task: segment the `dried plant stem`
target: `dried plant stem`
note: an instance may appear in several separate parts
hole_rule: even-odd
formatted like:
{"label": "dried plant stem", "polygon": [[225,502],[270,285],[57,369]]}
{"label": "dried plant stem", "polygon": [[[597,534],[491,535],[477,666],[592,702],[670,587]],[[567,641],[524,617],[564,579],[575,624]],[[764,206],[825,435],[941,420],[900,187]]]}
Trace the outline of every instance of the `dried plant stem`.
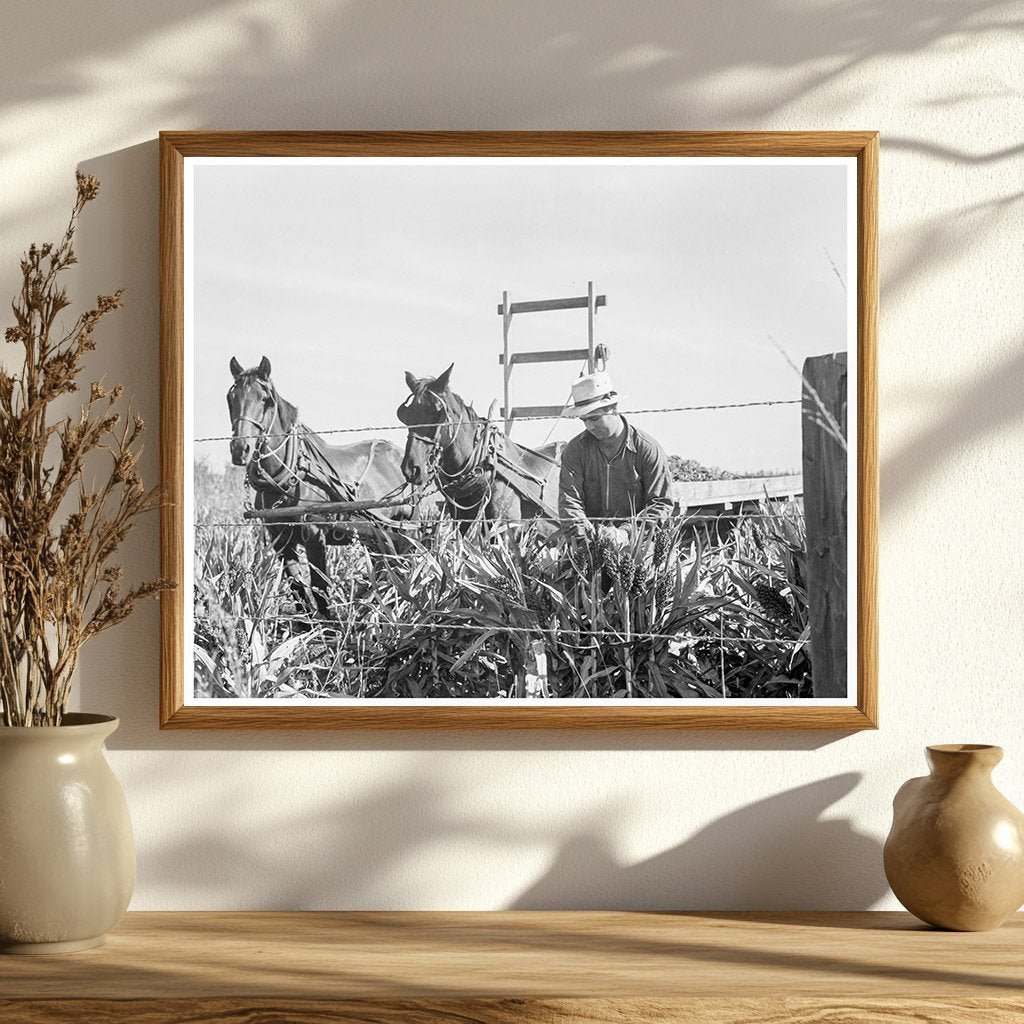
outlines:
{"label": "dried plant stem", "polygon": [[847,294],[847,285],[845,280],[835,263],[827,247],[823,247],[823,251],[830,266],[844,293],[844,295]]}
{"label": "dried plant stem", "polygon": [[[169,586],[166,580],[147,581],[120,593],[121,568],[110,561],[138,517],[158,505],[158,491],[145,489],[137,471],[143,420],[129,409],[123,418],[114,408],[124,391],[120,384],[107,392],[101,381],[93,381],[79,415],[49,421],[52,403],[78,391],[83,359],[95,346],[93,331],[102,318],[120,306],[122,292],[97,297],[96,306],[80,314],[67,332],[57,328],[58,315],[71,303],[58,275],[78,261],[72,247],[79,217],[86,204],[97,196],[100,184],[91,176],[78,174],[76,202],[61,242],[32,245],[21,261],[22,285],[11,306],[15,323],[6,329],[5,340],[23,347],[22,369],[16,376],[0,370],[0,696],[4,725],[57,725],[66,710],[79,651],[87,640],[130,615],[136,601]],[[95,453],[109,456],[110,468],[101,486],[86,486],[82,476],[86,460]],[[77,499],[70,494],[77,484]]]}
{"label": "dried plant stem", "polygon": [[817,391],[796,365],[788,354],[770,333],[767,338],[780,353],[789,365],[801,378],[804,390],[811,398],[815,405],[818,415],[812,418],[844,451],[848,453],[848,443],[842,426],[831,411],[827,407]]}

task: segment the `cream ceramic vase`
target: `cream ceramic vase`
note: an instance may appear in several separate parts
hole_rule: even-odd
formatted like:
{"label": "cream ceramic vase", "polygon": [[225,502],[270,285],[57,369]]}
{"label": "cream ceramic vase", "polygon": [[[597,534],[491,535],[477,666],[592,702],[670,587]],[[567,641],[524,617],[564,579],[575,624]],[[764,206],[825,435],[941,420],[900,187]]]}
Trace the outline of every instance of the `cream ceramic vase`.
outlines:
{"label": "cream ceramic vase", "polygon": [[132,829],[124,794],[105,757],[102,743],[119,725],[115,717],[68,713],[59,727],[0,727],[0,951],[11,953],[57,953],[87,949],[101,944],[125,911],[134,888],[136,864]]}
{"label": "cream ceramic vase", "polygon": [[998,927],[1024,904],[1024,815],[994,787],[990,773],[1003,756],[1003,749],[991,745],[953,745],[927,746],[931,775],[908,780],[895,795],[892,828],[884,848],[884,870],[897,899],[913,914],[933,926],[960,931],[981,931]]}

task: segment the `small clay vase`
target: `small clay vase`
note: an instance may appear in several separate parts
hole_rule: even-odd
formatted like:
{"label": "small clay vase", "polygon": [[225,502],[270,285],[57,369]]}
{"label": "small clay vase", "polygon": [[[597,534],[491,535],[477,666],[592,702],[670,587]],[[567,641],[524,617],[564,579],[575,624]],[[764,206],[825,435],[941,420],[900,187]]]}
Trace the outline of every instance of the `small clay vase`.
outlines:
{"label": "small clay vase", "polygon": [[931,745],[926,748],[931,775],[908,780],[900,789],[893,800],[893,825],[884,848],[884,869],[891,888],[904,907],[920,919],[939,928],[962,931],[981,931],[996,928],[1024,904],[1024,815],[994,787],[990,773],[1004,755],[998,746],[968,744]]}

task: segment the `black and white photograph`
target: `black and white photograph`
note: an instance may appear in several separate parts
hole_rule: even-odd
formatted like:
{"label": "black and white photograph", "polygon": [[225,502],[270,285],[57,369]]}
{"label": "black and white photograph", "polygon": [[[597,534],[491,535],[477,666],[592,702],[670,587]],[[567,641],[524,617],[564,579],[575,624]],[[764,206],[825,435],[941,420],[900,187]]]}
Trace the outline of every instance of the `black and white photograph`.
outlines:
{"label": "black and white photograph", "polygon": [[222,157],[184,160],[184,571],[186,704],[673,705],[851,706],[857,701],[857,160],[853,157]]}

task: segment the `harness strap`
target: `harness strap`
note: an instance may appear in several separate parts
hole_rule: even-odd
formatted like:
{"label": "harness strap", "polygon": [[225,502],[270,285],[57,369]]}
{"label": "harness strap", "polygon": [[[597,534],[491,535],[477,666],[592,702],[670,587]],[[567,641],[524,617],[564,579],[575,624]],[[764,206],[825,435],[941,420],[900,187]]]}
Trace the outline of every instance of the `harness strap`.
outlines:
{"label": "harness strap", "polygon": [[340,477],[336,469],[318,448],[309,441],[308,434],[305,430],[299,439],[300,449],[305,455],[308,461],[305,476],[306,484],[322,491],[327,497],[335,494],[344,495],[343,500],[355,500],[358,485]]}
{"label": "harness strap", "polygon": [[[357,481],[352,486],[353,501],[358,495],[360,488],[365,481],[370,471],[379,446],[383,440],[379,438],[373,438],[370,444],[370,448],[365,465]],[[361,513],[372,519],[390,523],[390,518],[378,509],[364,509]],[[403,490],[405,486],[404,481],[390,492],[382,497],[381,501],[387,501]]]}
{"label": "harness strap", "polygon": [[[548,518],[556,519],[560,516],[556,509],[543,500],[541,496],[546,482],[506,459],[501,460],[512,472],[500,474],[502,482],[513,490],[524,500],[535,506]],[[518,478],[519,474],[538,486],[538,492],[534,492],[524,484],[522,480]]]}
{"label": "harness strap", "polygon": [[[241,414],[237,419],[248,421],[259,429],[260,439],[246,468],[246,481],[255,491],[274,495],[270,500],[275,507],[299,504],[303,485],[319,490],[327,497],[340,496],[342,500],[353,500],[370,473],[382,439],[372,438],[365,463],[358,479],[354,483],[342,478],[321,449],[310,441],[311,432],[297,420],[286,434],[273,429],[281,423],[279,406],[275,401],[269,425]],[[384,524],[391,522],[389,517],[379,510],[367,509],[361,515]],[[404,481],[382,498],[386,501],[401,492],[406,486]],[[271,444],[270,437],[282,437],[276,445]],[[270,468],[266,465],[271,459],[277,462]]]}
{"label": "harness strap", "polygon": [[[450,432],[449,440],[443,443],[435,437],[426,437],[410,430],[410,437],[429,447],[428,466],[444,499],[457,509],[481,514],[488,504],[495,482],[498,478],[548,518],[557,518],[558,512],[544,501],[542,496],[546,481],[512,459],[507,452],[504,436],[491,418],[477,420],[474,424],[474,435],[470,453],[464,463],[454,472],[445,471],[440,464],[440,456],[452,445],[464,421],[465,407],[459,411],[459,422],[455,424],[449,419],[443,424]],[[481,488],[483,492],[475,500],[468,497],[472,491]],[[557,464],[556,460],[540,453],[535,453],[546,461]],[[538,494],[531,493],[527,480],[538,488]],[[449,416],[452,412],[445,402],[439,400]]]}
{"label": "harness strap", "polygon": [[533,474],[520,463],[515,462],[503,453],[498,453],[498,459],[499,463],[507,467],[523,477],[532,481],[542,487],[546,484],[546,479]]}
{"label": "harness strap", "polygon": [[[302,479],[296,471],[298,442],[295,426],[276,447],[270,447],[267,442],[267,432],[265,432],[261,443],[255,451],[247,469],[247,481],[255,490],[274,490],[279,496],[298,502]],[[264,463],[270,456],[277,460],[279,468],[272,472],[265,467]]]}

